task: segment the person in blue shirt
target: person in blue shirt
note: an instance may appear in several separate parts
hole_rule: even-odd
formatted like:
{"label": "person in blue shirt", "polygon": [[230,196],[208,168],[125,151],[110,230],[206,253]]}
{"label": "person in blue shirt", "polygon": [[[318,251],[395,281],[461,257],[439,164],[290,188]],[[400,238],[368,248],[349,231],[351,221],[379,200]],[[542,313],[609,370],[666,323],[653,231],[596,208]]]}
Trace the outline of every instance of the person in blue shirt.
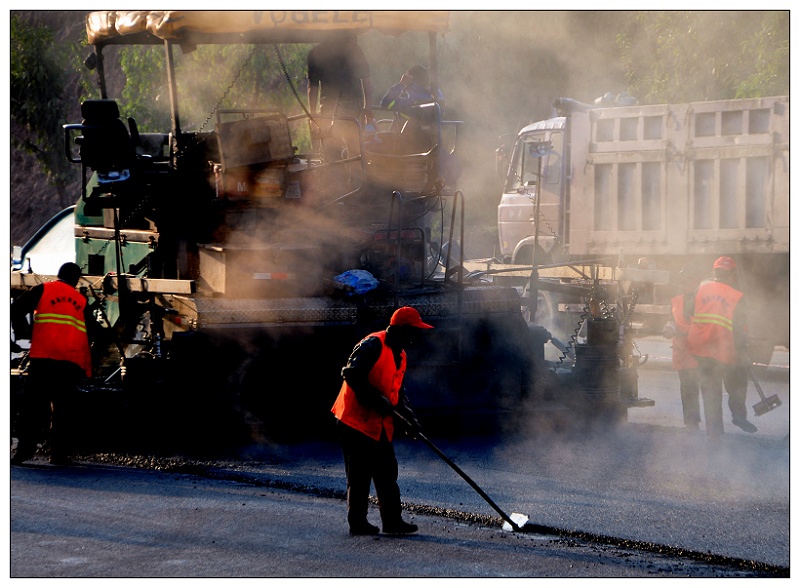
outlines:
{"label": "person in blue shirt", "polygon": [[401,110],[407,107],[435,101],[433,95],[429,88],[428,70],[419,64],[411,68],[402,75],[400,81],[389,88],[381,100],[380,104],[382,107],[394,110]]}
{"label": "person in blue shirt", "polygon": [[[403,153],[424,153],[430,150],[435,139],[431,137],[430,124],[420,121],[421,110],[412,107],[433,103],[438,103],[440,110],[444,107],[444,96],[439,89],[431,90],[428,71],[425,67],[416,64],[402,75],[400,81],[389,88],[381,100],[380,107],[399,112],[390,130],[402,134],[397,142],[390,142],[385,150],[390,152],[398,150]],[[461,173],[461,165],[455,154],[443,150],[439,155],[441,163],[441,173],[446,183],[454,188]]]}

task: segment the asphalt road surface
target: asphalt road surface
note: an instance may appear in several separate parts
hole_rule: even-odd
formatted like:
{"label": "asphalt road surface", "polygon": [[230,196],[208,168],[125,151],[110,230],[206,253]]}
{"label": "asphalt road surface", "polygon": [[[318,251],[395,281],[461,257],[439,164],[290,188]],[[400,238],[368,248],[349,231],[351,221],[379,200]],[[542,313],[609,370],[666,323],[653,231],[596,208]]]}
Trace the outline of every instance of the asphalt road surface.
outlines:
{"label": "asphalt road surface", "polygon": [[743,566],[703,562],[673,554],[659,554],[631,548],[551,535],[505,532],[495,527],[432,515],[412,514],[408,516],[421,526],[419,534],[403,537],[350,537],[343,522],[343,501],[337,498],[185,474],[95,465],[65,469],[45,466],[14,468],[12,488],[10,575],[15,578],[44,577],[201,577],[224,578],[259,577],[756,577],[765,572]]}
{"label": "asphalt road surface", "polygon": [[[753,419],[760,431],[748,435],[727,423],[722,442],[710,445],[705,436],[683,431],[676,375],[670,370],[662,341],[640,342],[649,359],[640,371],[639,395],[656,400],[656,407],[630,410],[629,422],[611,431],[571,436],[524,427],[504,438],[432,439],[507,513],[526,513],[537,532],[502,531],[500,517],[474,490],[421,442],[406,439],[396,443],[406,518],[420,525],[420,533],[406,537],[349,537],[345,521],[344,478],[339,448],[332,442],[253,446],[246,461],[199,463],[176,459],[127,464],[81,463],[78,467],[60,468],[41,461],[10,469],[10,577],[213,577],[435,577],[789,577],[790,558],[788,353],[778,355],[761,379],[766,395],[778,394],[783,405],[767,414]],[[747,405],[758,400],[751,386]],[[369,517],[377,524],[377,506]]]}

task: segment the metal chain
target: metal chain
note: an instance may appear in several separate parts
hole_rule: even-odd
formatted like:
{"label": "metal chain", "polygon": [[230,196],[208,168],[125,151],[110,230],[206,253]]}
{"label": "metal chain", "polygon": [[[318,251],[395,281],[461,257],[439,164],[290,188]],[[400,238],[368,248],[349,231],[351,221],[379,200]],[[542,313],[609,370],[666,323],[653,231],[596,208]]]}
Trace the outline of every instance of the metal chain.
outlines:
{"label": "metal chain", "polygon": [[252,49],[242,64],[237,73],[229,85],[200,128],[198,132],[202,132],[220,107],[222,103],[227,97],[233,87],[241,76],[243,72],[248,65],[255,52],[257,46],[253,45]]}
{"label": "metal chain", "polygon": [[[625,328],[634,310],[638,300],[639,292],[639,287],[633,286],[631,294],[631,299],[629,303],[625,314],[620,324]],[[641,356],[643,354],[639,348],[634,338],[630,338],[629,341],[633,349]]]}
{"label": "metal chain", "polygon": [[632,287],[631,299],[623,319],[622,323],[623,325],[627,324],[634,310],[638,300],[639,291],[639,287]]}
{"label": "metal chain", "polygon": [[590,291],[590,297],[596,301],[599,308],[600,318],[606,319],[614,317],[614,312],[610,309],[606,300],[604,296],[598,295],[603,293],[603,289],[599,294],[593,285]]}
{"label": "metal chain", "polygon": [[278,44],[274,44],[274,49],[286,81],[301,108],[307,116],[317,127],[319,130],[319,124],[314,119],[312,115],[306,107],[299,95],[291,79],[290,75],[280,52]]}
{"label": "metal chain", "polygon": [[547,218],[543,214],[540,209],[539,214],[539,218],[543,221],[544,225],[550,233],[551,236],[553,237],[558,248],[563,252],[565,251],[562,240],[550,224]]}
{"label": "metal chain", "polygon": [[583,310],[579,317],[568,342],[565,350],[562,350],[560,356],[555,363],[555,365],[552,370],[554,372],[560,367],[569,355],[570,351],[574,350],[581,327],[583,323],[590,315],[590,309],[588,303],[583,308]]}
{"label": "metal chain", "polygon": [[150,200],[152,196],[151,192],[145,191],[144,196],[138,201],[133,209],[127,213],[125,218],[120,221],[120,229],[127,228],[128,225],[135,217],[144,207]]}
{"label": "metal chain", "polygon": [[[536,222],[542,221],[547,230],[554,239],[556,244],[562,252],[565,250],[561,239],[549,222],[540,209],[539,212],[539,217]],[[529,191],[522,181],[522,178],[515,172],[516,179],[518,179],[523,190],[521,193],[529,197],[533,202],[534,196]],[[540,184],[537,188],[537,199],[541,192],[541,188]]]}
{"label": "metal chain", "polygon": [[[111,239],[106,239],[102,247],[97,253],[97,255],[103,254],[103,253],[111,242],[113,240]],[[87,260],[81,267],[82,273],[85,273],[88,269],[88,258],[87,256]]]}

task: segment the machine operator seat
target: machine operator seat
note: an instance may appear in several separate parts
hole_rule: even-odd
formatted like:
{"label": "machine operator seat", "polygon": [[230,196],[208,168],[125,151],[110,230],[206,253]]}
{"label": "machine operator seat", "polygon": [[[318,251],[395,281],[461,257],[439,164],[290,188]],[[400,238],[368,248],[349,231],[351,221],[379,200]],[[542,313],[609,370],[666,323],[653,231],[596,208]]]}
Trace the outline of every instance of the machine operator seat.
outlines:
{"label": "machine operator seat", "polygon": [[81,106],[83,136],[79,138],[81,163],[102,176],[118,178],[129,175],[134,162],[134,147],[128,130],[120,117],[118,106],[115,100],[100,99],[84,101]]}
{"label": "machine operator seat", "polygon": [[400,131],[400,141],[402,153],[407,154],[430,154],[441,142],[441,114],[437,103],[428,103],[409,107],[405,116],[405,121]]}

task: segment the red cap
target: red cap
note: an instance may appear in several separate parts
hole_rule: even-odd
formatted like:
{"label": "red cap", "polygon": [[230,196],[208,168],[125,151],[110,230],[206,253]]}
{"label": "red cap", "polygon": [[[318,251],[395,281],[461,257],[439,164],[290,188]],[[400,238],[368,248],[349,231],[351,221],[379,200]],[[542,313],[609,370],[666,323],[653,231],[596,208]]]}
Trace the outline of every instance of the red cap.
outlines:
{"label": "red cap", "polygon": [[732,258],[725,256],[720,257],[714,262],[713,269],[722,269],[728,271],[732,271],[736,269],[736,263]]}
{"label": "red cap", "polygon": [[412,307],[406,306],[400,308],[394,312],[390,320],[390,326],[396,326],[407,325],[419,328],[433,328],[433,326],[423,322],[417,310]]}

